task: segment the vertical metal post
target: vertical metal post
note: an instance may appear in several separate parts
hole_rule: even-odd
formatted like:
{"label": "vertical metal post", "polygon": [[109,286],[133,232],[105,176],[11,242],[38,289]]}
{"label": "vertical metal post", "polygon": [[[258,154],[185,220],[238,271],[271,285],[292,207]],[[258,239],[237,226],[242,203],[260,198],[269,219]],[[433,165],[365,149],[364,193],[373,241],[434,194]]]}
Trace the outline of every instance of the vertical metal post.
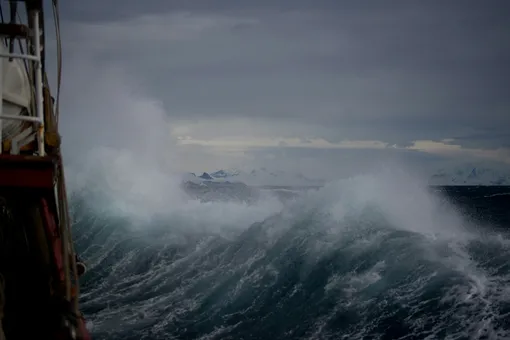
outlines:
{"label": "vertical metal post", "polygon": [[36,110],[37,117],[39,120],[39,125],[37,129],[38,145],[38,150],[39,156],[45,156],[45,152],[44,129],[44,117],[43,94],[42,71],[41,50],[40,41],[41,35],[39,23],[39,19],[40,11],[35,10],[32,12],[33,18],[34,38],[34,54],[37,59],[38,60],[34,62],[35,66],[35,86],[36,94],[35,92]]}

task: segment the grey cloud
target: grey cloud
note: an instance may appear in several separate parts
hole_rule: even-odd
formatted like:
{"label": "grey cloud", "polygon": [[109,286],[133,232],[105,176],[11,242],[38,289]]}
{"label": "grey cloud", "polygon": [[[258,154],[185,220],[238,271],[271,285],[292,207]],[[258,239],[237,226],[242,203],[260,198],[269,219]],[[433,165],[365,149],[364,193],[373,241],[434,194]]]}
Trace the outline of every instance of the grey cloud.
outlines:
{"label": "grey cloud", "polygon": [[[255,1],[249,0],[157,0],[131,1],[123,1],[121,5],[117,3],[94,0],[85,1],[77,0],[69,0],[61,3],[61,9],[65,16],[74,20],[85,21],[99,21],[124,19],[136,16],[142,14],[152,14],[165,12],[178,11],[219,12],[272,11],[305,10],[348,10],[363,8],[356,1],[348,2],[341,2],[334,0],[315,0],[312,2],[308,0],[286,0],[282,1],[262,0]],[[378,1],[370,1],[364,3],[370,6],[381,7]]]}
{"label": "grey cloud", "polygon": [[510,132],[494,128],[490,129],[484,129],[478,132],[472,134],[468,134],[463,136],[454,137],[454,143],[462,145],[466,147],[475,148],[485,148],[489,149],[500,148],[510,148]]}
{"label": "grey cloud", "polygon": [[[213,20],[226,17],[237,19],[206,30],[188,39],[164,41],[164,34],[155,41],[151,37],[127,43],[131,33],[128,23],[126,37],[106,41],[97,29],[92,36],[86,36],[89,26],[77,31],[68,23],[70,45],[79,52],[80,45],[93,51],[91,57],[98,63],[110,63],[126,67],[150,88],[149,92],[162,99],[170,116],[175,119],[229,119],[242,116],[262,120],[275,119],[292,121],[304,125],[313,124],[325,127],[313,131],[331,140],[350,138],[382,140],[403,145],[417,139],[432,139],[457,138],[463,145],[506,146],[509,139],[504,129],[510,126],[510,47],[508,18],[510,5],[507,1],[426,1],[340,1],[127,1],[116,7],[105,2],[85,1],[62,3],[63,11],[71,21],[121,22],[142,14],[158,15],[169,14],[167,27],[163,19],[161,29],[172,29],[172,14],[209,17]],[[96,52],[89,46],[98,46]]]}
{"label": "grey cloud", "polygon": [[[338,149],[318,149],[296,148],[269,148],[249,151],[249,153],[256,161],[259,166],[267,166],[268,168],[285,170],[290,168],[312,178],[325,178],[330,179],[343,178],[359,174],[365,172],[373,172],[387,165],[392,166],[396,165],[407,168],[414,171],[423,171],[426,173],[438,167],[445,162],[447,158],[415,151],[391,149],[381,150],[359,149],[360,150]],[[268,157],[269,154],[276,157]]]}

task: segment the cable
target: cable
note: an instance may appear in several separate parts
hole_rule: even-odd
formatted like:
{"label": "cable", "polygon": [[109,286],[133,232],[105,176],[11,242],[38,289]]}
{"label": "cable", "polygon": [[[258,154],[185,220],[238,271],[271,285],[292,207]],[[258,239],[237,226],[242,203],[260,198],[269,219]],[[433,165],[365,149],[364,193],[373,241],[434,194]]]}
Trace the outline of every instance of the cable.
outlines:
{"label": "cable", "polygon": [[[0,5],[0,17],[2,25],[4,22],[5,24],[3,13],[3,8],[1,4]],[[4,37],[5,45],[9,44],[8,43],[8,38],[6,37]]]}
{"label": "cable", "polygon": [[[66,238],[64,238],[64,249],[68,249],[73,256],[69,259],[71,262],[71,266],[73,273],[73,277],[76,290],[76,295],[73,300],[73,305],[75,312],[79,315],[78,303],[79,287],[79,281],[77,273],[77,268],[74,247],[70,225],[69,210],[68,206],[67,191],[65,185],[65,180],[64,169],[61,156],[59,158],[60,181],[59,184],[61,204],[61,212],[62,214],[61,223],[64,223]],[[58,127],[59,117],[59,105],[61,84],[62,72],[62,53],[60,27],[59,11],[58,6],[58,0],[52,0],[53,7],[52,5],[53,12],[57,45],[57,93],[55,103],[55,112],[56,124]],[[64,256],[68,256],[68,253],[64,251]]]}
{"label": "cable", "polygon": [[56,39],[57,43],[57,93],[55,103],[55,121],[56,127],[58,127],[59,117],[59,112],[60,95],[62,72],[62,53],[61,42],[60,25],[58,4],[58,0],[52,0],[52,7],[54,19]]}

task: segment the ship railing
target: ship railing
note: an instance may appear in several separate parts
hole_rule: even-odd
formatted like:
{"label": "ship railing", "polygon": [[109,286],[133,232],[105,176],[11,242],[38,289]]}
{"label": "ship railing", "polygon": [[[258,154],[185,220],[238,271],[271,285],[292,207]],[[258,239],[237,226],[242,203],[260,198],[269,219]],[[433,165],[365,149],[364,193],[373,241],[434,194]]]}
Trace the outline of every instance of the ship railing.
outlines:
{"label": "ship railing", "polygon": [[[3,79],[0,79],[0,109],[0,141],[3,140],[2,132],[3,124],[3,120],[18,120],[33,123],[36,133],[34,137],[37,139],[37,154],[40,156],[45,156],[45,134],[44,111],[42,61],[41,54],[41,46],[40,11],[31,11],[32,29],[20,24],[0,24],[0,36],[5,37],[15,37],[18,39],[25,38],[31,40],[33,54],[30,54],[30,48],[27,49],[27,53],[13,53],[10,51],[7,53],[0,52],[0,58],[18,59],[33,63],[35,76],[34,86],[35,90],[34,101],[35,99],[35,115],[11,115],[3,114]],[[11,149],[17,154],[17,143],[12,143]],[[0,75],[2,75],[3,67],[3,60],[0,59]],[[22,133],[18,136],[23,139],[29,136]],[[0,155],[3,151],[3,144],[0,148]]]}

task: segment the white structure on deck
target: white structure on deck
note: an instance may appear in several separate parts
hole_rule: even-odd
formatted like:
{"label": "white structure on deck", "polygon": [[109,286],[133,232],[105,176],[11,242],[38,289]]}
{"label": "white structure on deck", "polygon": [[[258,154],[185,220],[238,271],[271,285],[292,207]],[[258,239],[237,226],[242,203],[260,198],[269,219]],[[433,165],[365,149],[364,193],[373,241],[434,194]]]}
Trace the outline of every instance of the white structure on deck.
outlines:
{"label": "white structure on deck", "polygon": [[[10,53],[3,38],[0,42],[0,97],[2,105],[0,105],[0,137],[1,143],[0,154],[3,150],[3,141],[10,140],[10,154],[19,154],[19,148],[37,138],[38,144],[37,152],[39,156],[45,156],[44,141],[44,119],[41,44],[41,39],[39,25],[39,13],[33,14],[33,33],[28,37],[34,50],[34,54],[28,54]],[[30,79],[30,74],[34,74],[35,79]]]}

